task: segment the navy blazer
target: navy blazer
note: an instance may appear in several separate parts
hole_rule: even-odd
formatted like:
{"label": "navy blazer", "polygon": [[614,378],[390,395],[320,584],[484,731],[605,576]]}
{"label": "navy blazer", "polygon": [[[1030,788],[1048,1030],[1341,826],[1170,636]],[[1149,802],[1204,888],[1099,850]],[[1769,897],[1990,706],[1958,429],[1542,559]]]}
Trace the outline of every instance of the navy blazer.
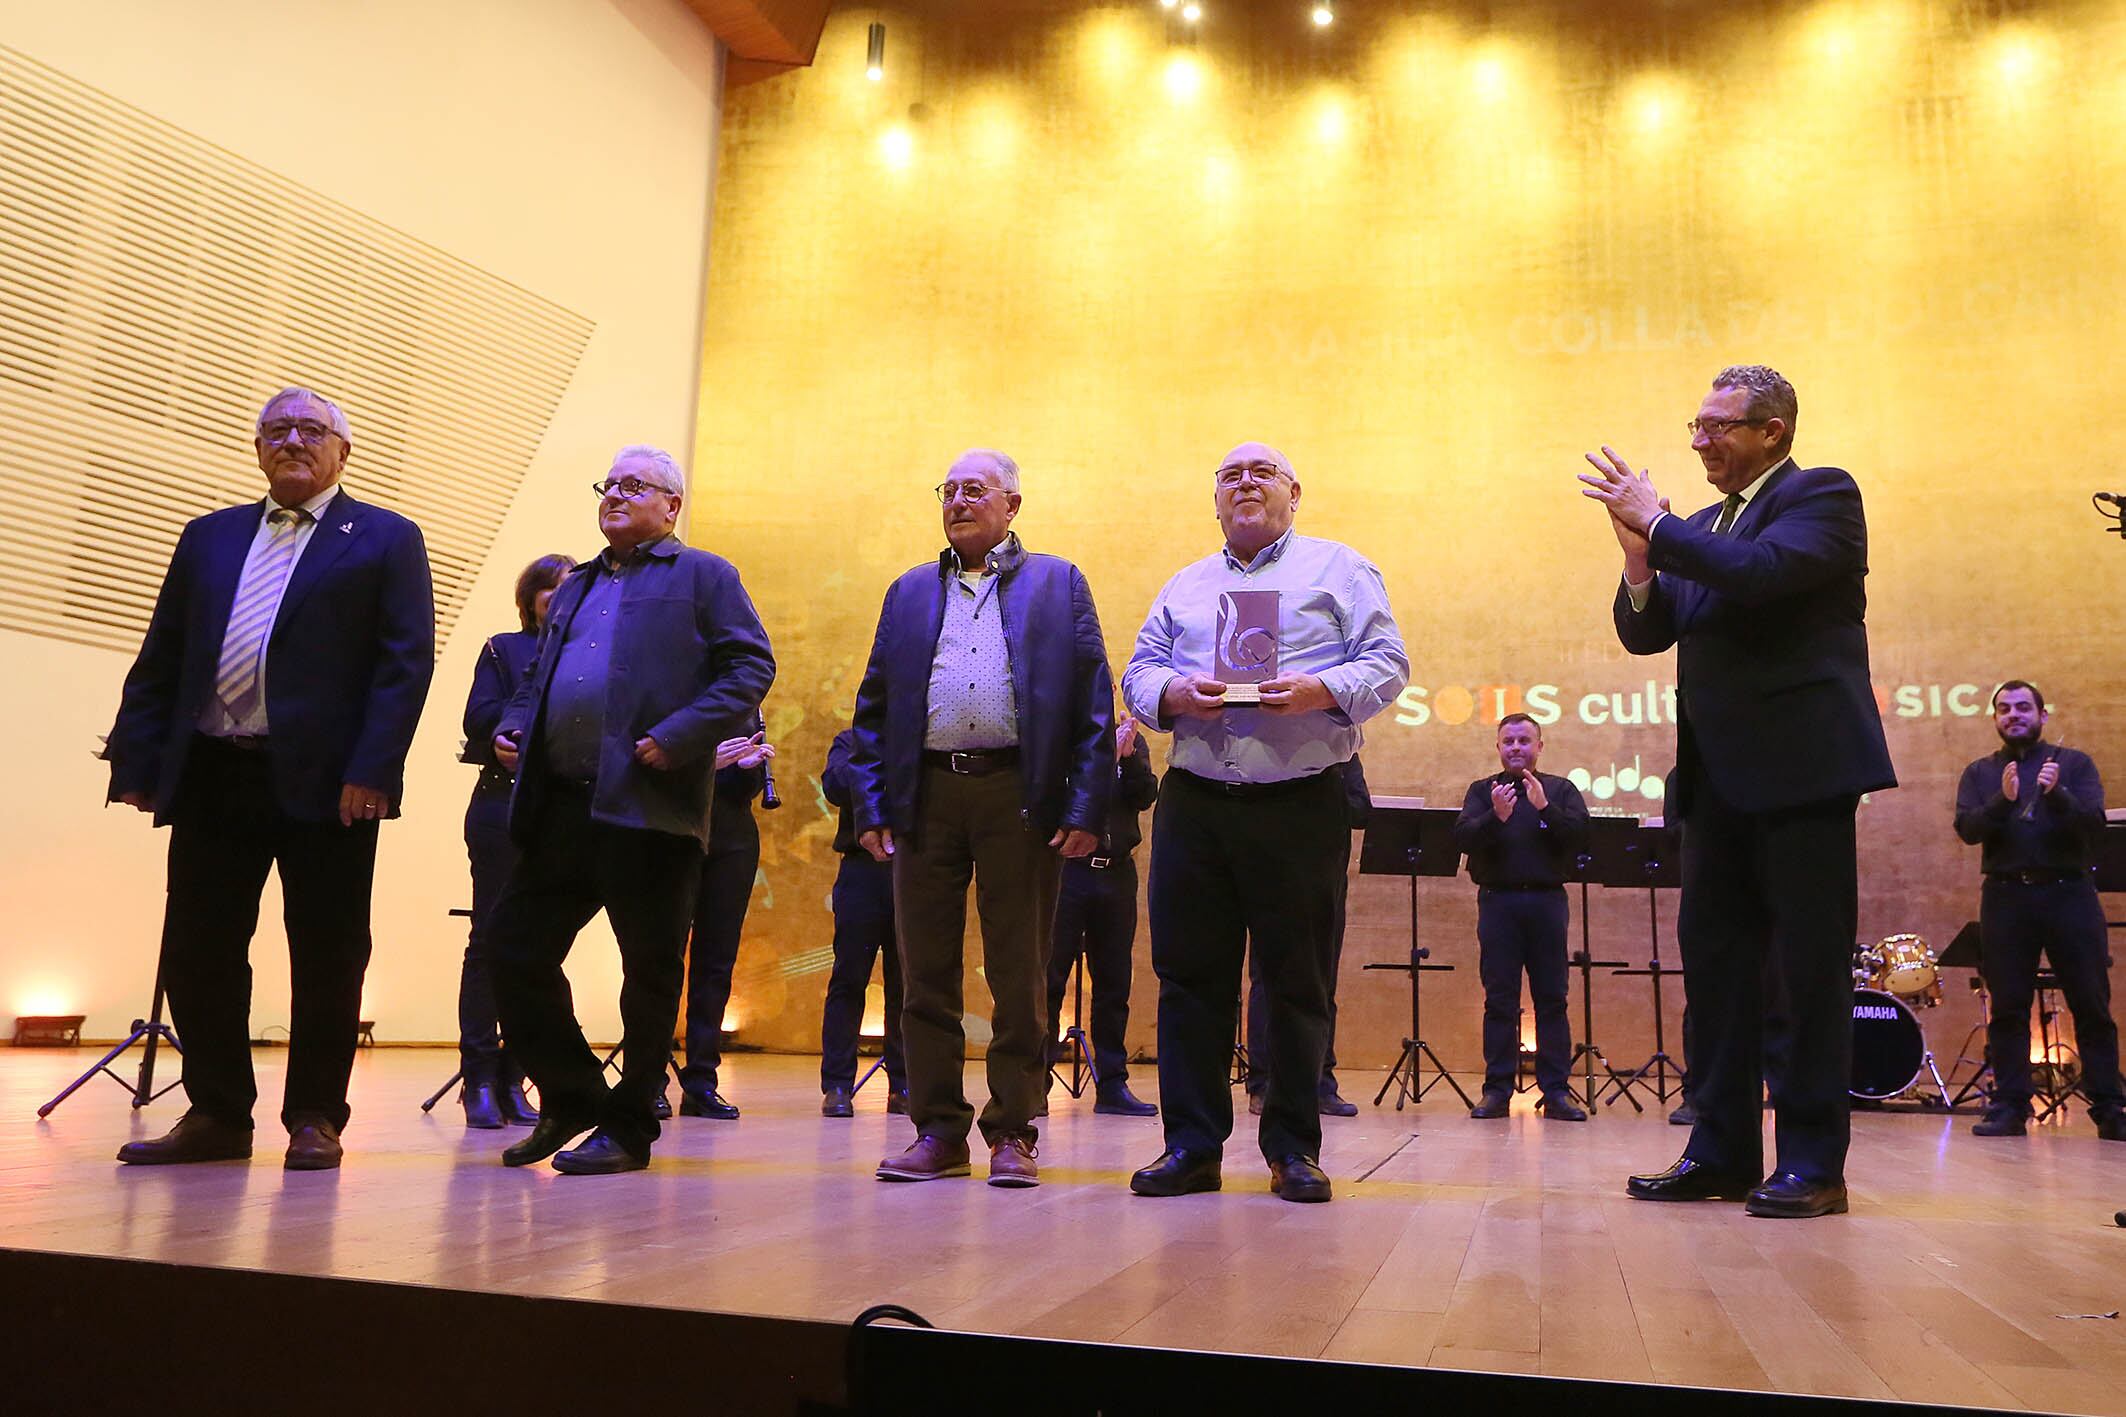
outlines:
{"label": "navy blazer", "polygon": [[1650,540],[1649,561],[1658,574],[1645,609],[1636,613],[1621,582],[1612,610],[1620,641],[1633,654],[1656,654],[1677,646],[1678,762],[1668,788],[1678,817],[1688,814],[1695,785],[1691,774],[1702,769],[1723,799],[1744,812],[1772,811],[1896,786],[1871,680],[1864,617],[1867,538],[1860,488],[1841,468],[1801,468],[1789,459],[1769,477],[1726,535],[1712,532],[1721,504],[1661,519]]}
{"label": "navy blazer", "polygon": [[[279,806],[296,820],[337,821],[342,787],[352,783],[385,793],[391,817],[401,810],[404,764],[435,667],[432,581],[422,535],[413,521],[340,492],[324,507],[291,575],[269,638],[265,678],[270,757]],[[111,762],[110,801],[133,791],[152,795],[157,826],[167,823],[197,726],[212,697],[230,607],[265,505],[261,500],[193,518],[180,534],[138,656],[128,675],[104,756]]]}
{"label": "navy blazer", "polygon": [[[674,536],[640,548],[641,563],[621,579],[620,625],[613,639],[597,776],[590,808],[594,821],[709,840],[714,751],[721,739],[752,732],[755,715],[776,673],[769,639],[734,567],[721,557],[685,546]],[[522,756],[511,807],[510,832],[521,843],[527,842],[544,801],[548,774],[543,771],[545,704],[560,646],[602,560],[594,557],[575,567],[554,592],[533,666],[503,715],[497,732],[516,733]],[[653,769],[634,760],[634,744],[645,735],[653,737],[674,763],[670,769]]]}
{"label": "navy blazer", "polygon": [[[1002,579],[996,592],[1004,626],[1019,734],[1023,818],[1046,835],[1064,826],[1102,834],[1115,778],[1112,678],[1090,589],[1076,566],[1057,556],[1025,553],[1012,537],[994,558]],[[912,836],[916,829],[921,760],[928,723],[928,688],[944,616],[946,580],[954,563],[950,552],[903,574],[888,588],[853,715],[854,748],[850,760],[850,796],[859,833],[881,827]]]}

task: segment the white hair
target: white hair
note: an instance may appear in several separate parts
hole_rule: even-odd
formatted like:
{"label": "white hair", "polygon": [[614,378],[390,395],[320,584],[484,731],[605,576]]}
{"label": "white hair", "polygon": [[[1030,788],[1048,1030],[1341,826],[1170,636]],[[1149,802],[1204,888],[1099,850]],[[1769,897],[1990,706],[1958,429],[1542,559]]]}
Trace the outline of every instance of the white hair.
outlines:
{"label": "white hair", "polygon": [[954,459],[952,466],[956,468],[973,457],[989,461],[993,470],[997,487],[1001,490],[1010,493],[1019,492],[1019,467],[1011,457],[1001,451],[988,448],[970,448]]}
{"label": "white hair", "polygon": [[297,397],[305,398],[319,405],[325,410],[331,430],[345,442],[351,444],[350,428],[344,412],[334,401],[305,386],[287,386],[277,392],[262,405],[255,421],[255,432],[262,435],[267,413],[283,401]]}
{"label": "white hair", "polygon": [[642,459],[655,465],[665,480],[662,490],[677,494],[685,493],[685,477],[675,459],[667,452],[653,445],[637,444],[624,446],[614,455],[611,466],[617,466],[628,459]]}

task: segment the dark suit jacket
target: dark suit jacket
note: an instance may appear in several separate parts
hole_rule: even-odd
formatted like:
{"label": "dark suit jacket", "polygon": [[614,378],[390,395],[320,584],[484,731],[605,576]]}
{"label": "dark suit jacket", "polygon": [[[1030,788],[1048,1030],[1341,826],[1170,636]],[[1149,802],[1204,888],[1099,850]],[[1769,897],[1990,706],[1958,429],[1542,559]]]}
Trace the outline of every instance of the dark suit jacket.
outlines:
{"label": "dark suit jacket", "polygon": [[[723,559],[668,537],[638,552],[645,561],[621,580],[620,626],[613,640],[604,708],[604,732],[591,808],[594,821],[691,837],[707,845],[715,746],[725,738],[748,732],[776,671],[769,640],[735,569]],[[544,801],[548,777],[543,768],[546,697],[560,646],[601,560],[593,558],[578,565],[555,591],[533,666],[502,717],[498,733],[516,732],[523,756],[511,807],[511,836],[525,843]],[[652,769],[633,760],[634,744],[645,735],[653,737],[674,762],[670,770]]]}
{"label": "dark suit jacket", "polygon": [[[1055,556],[1026,553],[1014,541],[999,560],[1002,582],[997,590],[1010,662],[1018,727],[1024,815],[1043,834],[1064,826],[1102,834],[1115,778],[1112,679],[1089,586],[1075,565]],[[915,831],[921,760],[928,719],[928,688],[944,614],[949,552],[898,577],[887,592],[853,715],[854,747],[850,760],[851,798],[860,833],[886,825],[897,835]]]}
{"label": "dark suit jacket", "polygon": [[1678,761],[1668,789],[1678,817],[1688,815],[1700,770],[1725,801],[1746,812],[1770,811],[1893,787],[1896,782],[1872,688],[1865,626],[1866,527],[1860,492],[1851,474],[1836,468],[1801,468],[1789,459],[1769,477],[1726,535],[1713,533],[1719,503],[1686,517],[1670,514],[1653,529],[1649,559],[1658,576],[1645,610],[1635,613],[1621,581],[1614,604],[1615,627],[1626,650],[1638,655],[1677,648]]}
{"label": "dark suit jacket", "polygon": [[[435,668],[434,620],[430,570],[421,533],[412,521],[341,492],[322,511],[289,581],[268,643],[265,682],[270,754],[279,804],[292,818],[337,821],[341,789],[351,783],[384,792],[396,817],[402,801],[404,763]],[[264,504],[256,501],[210,513],[187,523],[173,552],[142,647],[128,676],[105,754],[112,768],[110,799],[134,791],[152,793],[157,825],[167,823],[196,727],[212,696],[228,614]]]}

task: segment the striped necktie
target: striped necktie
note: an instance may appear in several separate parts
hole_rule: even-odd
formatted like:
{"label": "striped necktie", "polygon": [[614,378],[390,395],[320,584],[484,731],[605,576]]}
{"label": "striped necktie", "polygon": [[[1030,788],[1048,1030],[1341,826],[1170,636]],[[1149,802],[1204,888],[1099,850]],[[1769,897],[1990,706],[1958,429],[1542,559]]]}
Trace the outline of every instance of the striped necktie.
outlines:
{"label": "striped necktie", "polygon": [[1714,528],[1716,534],[1727,534],[1734,524],[1744,503],[1744,497],[1739,493],[1730,493],[1725,499],[1722,510]]}
{"label": "striped necktie", "polygon": [[310,517],[303,509],[277,508],[266,518],[273,531],[262,544],[256,544],[247,558],[229,615],[216,676],[216,693],[231,722],[241,724],[256,706],[262,680],[262,655],[295,559],[299,530]]}

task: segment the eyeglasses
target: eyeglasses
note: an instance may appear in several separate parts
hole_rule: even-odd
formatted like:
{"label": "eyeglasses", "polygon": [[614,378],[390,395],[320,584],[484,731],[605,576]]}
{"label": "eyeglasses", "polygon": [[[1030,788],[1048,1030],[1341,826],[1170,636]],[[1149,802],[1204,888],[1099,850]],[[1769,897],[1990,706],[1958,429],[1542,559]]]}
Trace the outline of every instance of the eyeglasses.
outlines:
{"label": "eyeglasses", "polygon": [[258,435],[266,444],[277,444],[285,440],[291,432],[307,445],[319,444],[326,436],[336,436],[336,431],[331,426],[311,420],[277,420],[261,425],[258,430]]}
{"label": "eyeglasses", "polygon": [[1688,422],[1687,428],[1694,437],[1702,434],[1709,438],[1716,438],[1736,427],[1751,426],[1762,426],[1767,420],[1746,418],[1724,419],[1694,418]]}
{"label": "eyeglasses", "polygon": [[636,477],[632,476],[618,479],[608,478],[592,483],[591,488],[602,499],[615,495],[630,501],[638,501],[653,492],[675,495],[671,490]]}
{"label": "eyeglasses", "polygon": [[1265,486],[1280,478],[1287,478],[1291,475],[1275,464],[1264,462],[1222,466],[1215,475],[1217,485],[1222,488],[1236,488],[1246,481]]}
{"label": "eyeglasses", "polygon": [[948,505],[957,498],[971,505],[980,502],[993,491],[998,490],[977,482],[958,483],[945,481],[933,489],[941,504]]}

